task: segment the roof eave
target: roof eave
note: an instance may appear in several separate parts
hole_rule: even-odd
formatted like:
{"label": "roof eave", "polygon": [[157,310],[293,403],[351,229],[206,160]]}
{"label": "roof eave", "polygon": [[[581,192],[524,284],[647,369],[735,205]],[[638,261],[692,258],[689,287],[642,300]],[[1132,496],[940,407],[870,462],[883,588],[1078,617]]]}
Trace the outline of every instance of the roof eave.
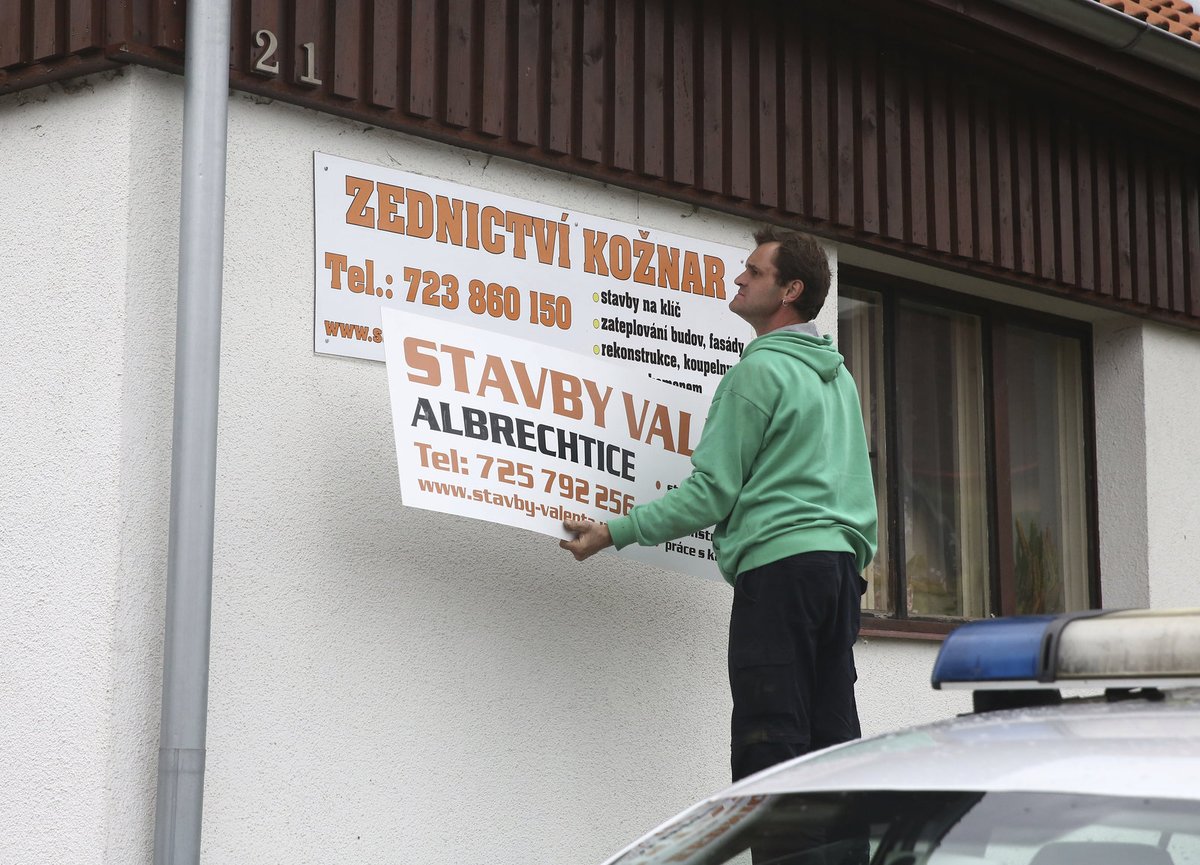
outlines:
{"label": "roof eave", "polygon": [[1058,0],[1049,4],[1043,0],[995,0],[1000,4],[1027,14],[1094,41],[1112,50],[1129,55],[1200,82],[1200,46],[1171,32],[1120,12],[1093,0]]}

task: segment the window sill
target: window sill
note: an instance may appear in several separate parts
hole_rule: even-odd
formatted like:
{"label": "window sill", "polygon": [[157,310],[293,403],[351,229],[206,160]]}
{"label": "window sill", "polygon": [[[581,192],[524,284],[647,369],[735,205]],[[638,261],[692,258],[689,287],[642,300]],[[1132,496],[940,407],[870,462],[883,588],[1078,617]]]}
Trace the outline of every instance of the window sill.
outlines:
{"label": "window sill", "polygon": [[967,620],[939,620],[895,619],[864,614],[861,621],[860,636],[870,638],[885,638],[933,641],[942,641],[951,630],[964,623]]}

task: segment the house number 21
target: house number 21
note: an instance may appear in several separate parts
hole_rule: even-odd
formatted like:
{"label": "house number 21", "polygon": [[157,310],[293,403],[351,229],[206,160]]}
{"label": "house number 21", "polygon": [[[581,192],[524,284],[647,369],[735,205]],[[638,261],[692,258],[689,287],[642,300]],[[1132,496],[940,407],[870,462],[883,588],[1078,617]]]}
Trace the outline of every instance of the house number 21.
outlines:
{"label": "house number 21", "polygon": [[[278,39],[272,31],[267,29],[260,29],[254,34],[255,42],[262,50],[254,64],[254,70],[266,75],[277,76],[279,72],[279,62],[275,58],[278,48]],[[323,84],[316,74],[315,42],[305,42],[300,46],[305,56],[305,73],[298,79],[302,83],[314,86]]]}

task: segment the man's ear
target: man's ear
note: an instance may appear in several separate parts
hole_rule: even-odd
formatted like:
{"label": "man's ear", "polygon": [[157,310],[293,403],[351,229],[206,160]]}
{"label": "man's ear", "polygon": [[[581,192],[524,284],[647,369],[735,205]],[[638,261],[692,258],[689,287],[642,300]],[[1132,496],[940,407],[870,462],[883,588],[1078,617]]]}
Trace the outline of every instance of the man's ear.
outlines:
{"label": "man's ear", "polygon": [[799,279],[794,279],[788,285],[784,295],[784,302],[790,305],[794,303],[803,293],[805,287],[803,281]]}

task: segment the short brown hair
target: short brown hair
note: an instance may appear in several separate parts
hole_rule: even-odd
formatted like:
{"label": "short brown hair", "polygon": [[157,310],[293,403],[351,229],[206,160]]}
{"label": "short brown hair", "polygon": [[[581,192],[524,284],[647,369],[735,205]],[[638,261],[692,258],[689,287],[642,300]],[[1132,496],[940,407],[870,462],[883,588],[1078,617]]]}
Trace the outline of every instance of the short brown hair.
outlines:
{"label": "short brown hair", "polygon": [[830,272],[826,256],[814,237],[808,234],[771,225],[764,225],[753,234],[757,245],[774,242],[780,243],[774,256],[778,285],[783,285],[797,279],[803,282],[804,289],[799,298],[792,304],[797,313],[806,321],[810,321],[818,314],[824,303],[830,286]]}

